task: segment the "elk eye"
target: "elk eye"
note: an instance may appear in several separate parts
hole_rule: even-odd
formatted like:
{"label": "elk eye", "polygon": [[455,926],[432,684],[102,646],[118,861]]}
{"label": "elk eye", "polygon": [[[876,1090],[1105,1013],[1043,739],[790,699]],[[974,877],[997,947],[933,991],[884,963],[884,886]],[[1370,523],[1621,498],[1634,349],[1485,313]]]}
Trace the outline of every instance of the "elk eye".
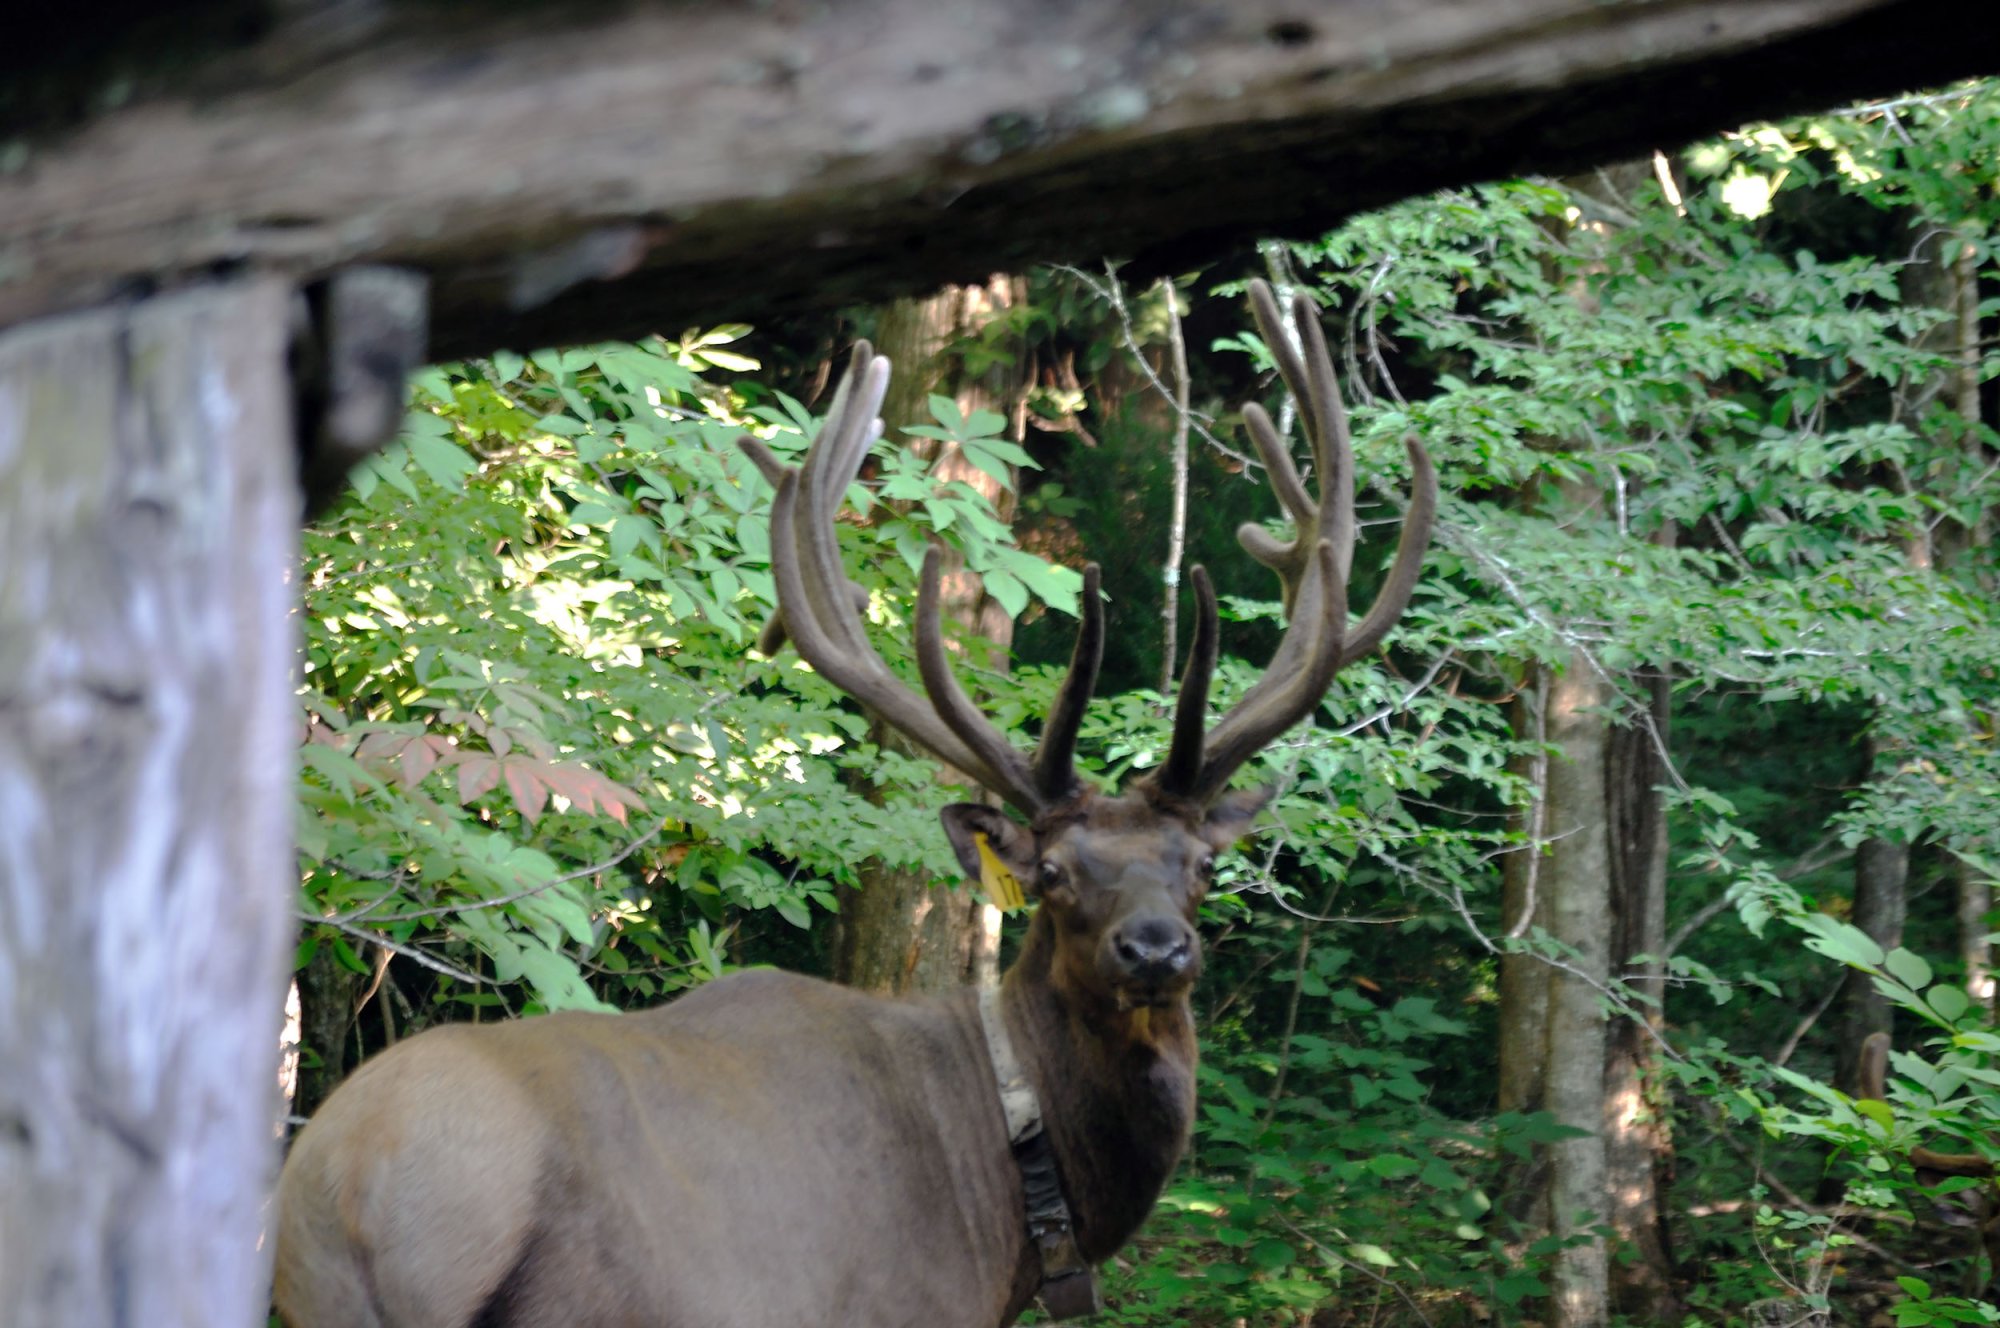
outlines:
{"label": "elk eye", "polygon": [[1039,865],[1038,872],[1039,884],[1044,890],[1053,888],[1061,884],[1064,878],[1063,869],[1052,860],[1043,860]]}
{"label": "elk eye", "polygon": [[1214,855],[1210,854],[1203,857],[1197,868],[1198,873],[1204,880],[1212,878],[1214,874],[1216,863]]}

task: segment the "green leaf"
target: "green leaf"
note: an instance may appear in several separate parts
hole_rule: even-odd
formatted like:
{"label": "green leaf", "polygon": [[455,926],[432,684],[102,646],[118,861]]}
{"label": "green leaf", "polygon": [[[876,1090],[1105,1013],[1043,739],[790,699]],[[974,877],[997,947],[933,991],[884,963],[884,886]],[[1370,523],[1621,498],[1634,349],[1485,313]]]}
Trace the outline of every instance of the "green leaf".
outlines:
{"label": "green leaf", "polygon": [[1518,1271],[1509,1273],[1496,1281],[1495,1291],[1500,1300],[1510,1307],[1518,1305],[1524,1300],[1545,1295],[1546,1287],[1540,1277],[1532,1273]]}
{"label": "green leaf", "polygon": [[1297,1256],[1289,1243],[1274,1239],[1266,1239],[1257,1243],[1251,1250],[1251,1262],[1260,1270],[1267,1273],[1275,1272],[1292,1264]]}
{"label": "green leaf", "polygon": [[1886,1132],[1893,1130],[1894,1124],[1893,1110],[1888,1103],[1877,1099],[1864,1098],[1855,1100],[1854,1105],[1856,1111],[1878,1125]]}
{"label": "green leaf", "polygon": [[593,931],[589,911],[582,903],[565,892],[559,887],[553,887],[520,902],[524,912],[544,917],[558,925],[576,945],[588,947],[593,943]]}
{"label": "green leaf", "polygon": [[1416,1160],[1399,1154],[1379,1153],[1367,1159],[1367,1169],[1373,1174],[1384,1179],[1400,1179],[1416,1174],[1422,1170],[1422,1164]]}
{"label": "green leaf", "polygon": [[1359,1262],[1382,1268],[1396,1267],[1397,1261],[1394,1256],[1380,1246],[1372,1243],[1357,1243],[1346,1246],[1346,1252],[1349,1257]]}
{"label": "green leaf", "polygon": [[1927,992],[1926,1000],[1932,1010],[1945,1022],[1955,1024],[1971,1007],[1971,1000],[1962,988],[1941,984]]}
{"label": "green leaf", "polygon": [[640,542],[644,528],[651,519],[641,514],[626,514],[614,518],[609,525],[609,547],[613,559],[622,559],[632,554]]}
{"label": "green leaf", "polygon": [[467,476],[477,473],[478,465],[462,448],[443,437],[411,434],[406,437],[409,455],[433,482],[447,489],[459,490]]}
{"label": "green leaf", "polygon": [[939,394],[933,393],[928,395],[928,403],[932,414],[954,438],[961,436],[966,430],[966,421],[959,405],[953,398]]}
{"label": "green leaf", "polygon": [[360,958],[344,936],[336,935],[331,938],[333,951],[339,964],[351,972],[372,977],[373,969]]}
{"label": "green leaf", "polygon": [[575,962],[548,947],[531,943],[521,947],[517,961],[518,973],[526,979],[550,1010],[564,1009],[615,1012],[615,1008],[602,1000],[589,988]]}
{"label": "green leaf", "polygon": [[1805,943],[1809,948],[1836,960],[1856,967],[1875,968],[1882,963],[1885,956],[1881,946],[1859,929],[1823,913],[1809,913],[1796,918],[1796,925],[1811,933]]}
{"label": "green leaf", "polygon": [[1914,991],[1920,990],[1929,984],[1932,978],[1932,970],[1923,958],[1905,949],[1898,948],[1889,952],[1882,962],[1884,968]]}
{"label": "green leaf", "polygon": [[1002,608],[1009,618],[1017,617],[1026,609],[1030,598],[1026,587],[1010,573],[996,570],[987,573],[984,579],[984,589]]}

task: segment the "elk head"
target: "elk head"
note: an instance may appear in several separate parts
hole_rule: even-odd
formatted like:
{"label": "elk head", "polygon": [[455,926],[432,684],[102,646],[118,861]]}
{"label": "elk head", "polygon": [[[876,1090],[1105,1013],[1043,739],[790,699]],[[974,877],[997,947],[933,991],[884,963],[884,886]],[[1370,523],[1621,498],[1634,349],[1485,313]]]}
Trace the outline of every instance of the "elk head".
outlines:
{"label": "elk head", "polygon": [[1205,711],[1220,638],[1215,594],[1204,568],[1192,569],[1197,618],[1166,760],[1113,796],[1095,790],[1075,773],[1074,747],[1099,666],[1105,632],[1098,566],[1086,566],[1079,628],[1069,668],[1033,753],[1020,752],[970,701],[949,665],[940,626],[940,553],[933,547],[923,564],[914,643],[925,695],[903,685],[867,641],[861,612],[868,601],[841,568],[832,518],[874,439],[891,366],[860,342],[819,435],[801,468],[785,466],[755,438],[740,443],[775,488],[771,542],[780,611],[759,643],[769,653],[788,636],[817,671],[942,761],[967,774],[1024,818],[982,804],[957,804],[941,811],[946,832],[967,875],[980,877],[982,844],[1040,901],[1036,930],[1046,929],[1050,980],[1071,1001],[1121,1011],[1180,1003],[1200,971],[1201,947],[1193,923],[1219,853],[1244,834],[1272,791],[1227,789],[1231,778],[1251,756],[1313,711],[1342,666],[1374,650],[1410,600],[1435,513],[1436,482],[1428,458],[1416,439],[1407,440],[1414,486],[1394,563],[1370,613],[1350,630],[1346,590],[1355,539],[1352,454],[1346,419],[1315,307],[1301,295],[1293,306],[1307,354],[1292,350],[1270,287],[1255,281],[1251,293],[1256,320],[1301,411],[1322,499],[1311,497],[1269,415],[1253,403],[1245,419],[1278,497],[1299,529],[1289,542],[1248,524],[1237,533],[1247,552],[1279,574],[1290,622],[1263,677],[1210,730]]}

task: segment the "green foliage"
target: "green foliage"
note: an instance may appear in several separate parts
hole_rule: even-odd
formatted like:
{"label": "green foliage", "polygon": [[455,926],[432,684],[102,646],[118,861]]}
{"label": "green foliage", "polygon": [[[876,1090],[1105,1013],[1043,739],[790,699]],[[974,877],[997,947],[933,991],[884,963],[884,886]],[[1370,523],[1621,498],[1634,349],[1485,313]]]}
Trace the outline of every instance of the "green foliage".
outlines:
{"label": "green foliage", "polygon": [[1496,1300],[1511,1305],[1544,1289],[1533,1272],[1509,1261],[1488,1229],[1490,1158],[1546,1125],[1546,1118],[1493,1125],[1453,1122],[1429,1108],[1430,1053],[1450,1054],[1468,1030],[1416,996],[1379,1008],[1344,981],[1353,955],[1334,946],[1319,946],[1296,972],[1302,1027],[1275,1049],[1252,1042],[1242,1020],[1211,1027],[1208,1047],[1218,1064],[1204,1068],[1196,1166],[1166,1194],[1128,1273],[1117,1281],[1122,1323],[1143,1324],[1228,1321],[1276,1322],[1334,1298],[1420,1303],[1445,1313]]}
{"label": "green foliage", "polygon": [[[1671,974],[1708,1007],[1692,1023],[1762,1039],[1780,983],[1818,982],[1808,957],[1748,945],[1766,920],[1811,912],[1765,857],[1760,834],[1851,843],[1869,834],[1940,841],[1976,858],[1996,819],[1992,715],[2000,698],[2000,628],[1993,611],[1990,558],[1912,557],[1977,526],[1993,432],[1962,420],[1936,385],[1955,371],[1939,309],[1909,296],[1907,243],[1823,256],[1745,221],[1719,187],[1672,206],[1652,182],[1513,183],[1425,199],[1357,219],[1322,241],[1288,249],[1326,310],[1347,370],[1360,472],[1393,493],[1404,433],[1421,435],[1446,478],[1443,528],[1414,626],[1394,644],[1407,675],[1465,675],[1487,694],[1505,691],[1525,658],[1568,667],[1580,654],[1616,682],[1668,674],[1689,717],[1723,717],[1728,696],[1800,708],[1818,761],[1851,784],[1853,759],[1826,741],[1852,742],[1863,725],[1896,757],[1816,822],[1799,820],[1796,801],[1757,802],[1752,789],[1706,787],[1709,771],[1683,763],[1673,793],[1680,917],[1692,918],[1719,891],[1748,933],[1703,932],[1668,961]],[[1313,822],[1297,842],[1330,846],[1294,879],[1342,879],[1341,861],[1394,862],[1397,879],[1471,925],[1483,945],[1565,957],[1534,935],[1499,943],[1492,859],[1508,842],[1481,815],[1520,801],[1504,763],[1532,749],[1477,704],[1437,708],[1399,750],[1464,752],[1430,787],[1383,780],[1406,811],[1406,835],[1343,836],[1337,825]],[[1724,1315],[1765,1296],[1826,1301],[1847,1236],[1822,1214],[1773,1207],[1744,1230],[1735,1255],[1761,1271],[1703,1308]],[[1698,1039],[1683,1044],[1671,1075],[1699,1110],[1730,1115],[1721,1084],[1754,1096],[1819,1080]],[[1399,1286],[1444,1286],[1445,1249],[1406,1217],[1387,1220],[1407,1261]],[[1899,206],[1941,194],[1895,173],[1933,170],[1911,147],[1873,178],[1872,203]],[[1985,87],[1926,106],[1942,118],[2000,126],[2000,99]],[[1984,203],[1947,221],[1987,264]],[[1815,176],[1769,180],[1780,214]],[[1865,124],[1880,149],[1887,126],[1840,118],[1851,150]],[[1254,337],[1219,342],[1269,364]],[[1722,145],[1725,158],[1767,141],[1749,135]],[[1426,613],[1449,627],[1429,639],[1418,646]],[[1484,1302],[1504,1318],[1514,1306],[1491,1294]],[[1645,1008],[1629,993],[1610,991],[1627,1011]],[[1960,1122],[1995,1119],[1981,1103]],[[1416,918],[1400,934],[1421,945]]]}
{"label": "green foliage", "polygon": [[[1784,919],[1806,935],[1805,946],[1868,976],[1878,993],[1927,1033],[1916,1049],[1890,1051],[1887,1099],[1859,1098],[1810,1076],[1773,1066],[1769,1088],[1741,1087],[1738,1093],[1771,1138],[1809,1138],[1829,1148],[1851,1171],[1847,1197],[1856,1206],[1905,1216],[1983,1185],[1968,1175],[1950,1175],[1937,1182],[1910,1168],[1910,1155],[1918,1149],[1991,1158],[1996,1148],[1989,1131],[2000,1114],[2000,1043],[1992,1028],[1990,1012],[1960,986],[1940,979],[1926,959],[1904,948],[1885,949],[1858,928],[1822,913],[1795,907]],[[1925,1279],[1901,1276],[1897,1281],[1907,1296],[1895,1309],[1898,1324],[2000,1321],[2000,1307],[1990,1301],[1934,1292]]]}
{"label": "green foliage", "polygon": [[[743,929],[808,928],[868,858],[948,869],[928,805],[929,768],[866,744],[864,720],[792,657],[766,661],[748,649],[773,604],[766,529],[769,489],[733,443],[752,428],[782,453],[803,449],[814,423],[789,397],[753,412],[695,375],[703,366],[753,367],[727,346],[742,329],[722,329],[683,342],[546,352],[427,372],[401,440],[357,475],[356,498],[306,535],[307,686],[301,843],[308,947],[373,939],[449,975],[444,991],[463,1000],[516,991],[526,1007],[622,1005],[655,997],[719,972]],[[871,617],[889,633],[904,632],[923,541],[941,536],[1026,596],[1074,606],[1078,576],[1015,550],[984,499],[963,485],[935,486],[907,451],[881,447],[880,501],[861,485],[849,497],[870,520],[841,528],[856,575],[874,594]],[[987,421],[951,410],[940,432],[1003,455]]]}

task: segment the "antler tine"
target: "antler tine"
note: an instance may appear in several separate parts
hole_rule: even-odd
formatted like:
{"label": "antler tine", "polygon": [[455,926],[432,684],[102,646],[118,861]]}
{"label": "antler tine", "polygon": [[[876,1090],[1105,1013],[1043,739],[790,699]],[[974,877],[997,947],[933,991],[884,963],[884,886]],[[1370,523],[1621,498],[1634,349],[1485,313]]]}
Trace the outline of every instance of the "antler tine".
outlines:
{"label": "antler tine", "polygon": [[1311,712],[1326,692],[1343,659],[1339,643],[1347,615],[1345,585],[1333,576],[1334,552],[1331,544],[1322,540],[1316,548],[1317,577],[1331,592],[1315,599],[1319,611],[1315,635],[1319,644],[1305,665],[1257,696],[1246,695],[1217,725],[1209,736],[1201,773],[1190,794],[1204,803],[1222,792],[1234,772],[1253,755]]}
{"label": "antler tine", "polygon": [[1054,700],[1033,759],[1033,782],[1040,795],[1054,803],[1071,797],[1078,784],[1073,757],[1081,725],[1100,670],[1104,644],[1104,611],[1101,590],[1101,568],[1093,561],[1084,567],[1079,625],[1067,673]]}
{"label": "antler tine", "polygon": [[1286,333],[1275,295],[1268,284],[1258,279],[1249,284],[1253,317],[1288,389],[1299,407],[1322,497],[1318,502],[1309,495],[1292,459],[1290,450],[1262,407],[1254,404],[1245,408],[1246,423],[1278,497],[1299,529],[1290,544],[1276,539],[1257,526],[1247,524],[1237,532],[1246,551],[1279,574],[1288,611],[1314,560],[1314,546],[1323,539],[1334,544],[1338,573],[1344,580],[1349,574],[1355,537],[1352,453],[1346,415],[1316,307],[1304,294],[1294,296],[1293,315],[1308,357],[1302,361]]}
{"label": "antler tine", "polygon": [[[1325,595],[1317,550],[1323,544],[1332,548],[1334,575],[1343,603],[1355,537],[1352,448],[1345,413],[1316,309],[1303,294],[1294,298],[1293,313],[1308,354],[1303,362],[1288,339],[1271,286],[1260,280],[1250,283],[1252,313],[1283,379],[1299,406],[1321,493],[1319,501],[1310,496],[1286,444],[1265,410],[1253,403],[1245,408],[1246,427],[1265,465],[1270,484],[1297,527],[1293,540],[1283,542],[1252,523],[1238,528],[1239,544],[1279,576],[1288,625],[1262,676],[1219,723],[1209,750],[1235,750],[1248,722],[1260,729],[1269,720],[1268,700],[1282,687],[1288,696],[1298,696],[1297,679],[1325,674],[1322,692],[1333,676],[1322,656],[1331,652],[1338,670],[1344,617],[1329,631],[1323,610]],[[1319,697],[1313,695],[1278,731],[1307,714]]]}
{"label": "antler tine", "polygon": [[1341,666],[1374,651],[1406,609],[1420,577],[1423,560],[1435,522],[1438,499],[1436,472],[1426,450],[1414,435],[1406,435],[1404,441],[1412,472],[1411,497],[1405,512],[1395,558],[1373,605],[1359,626],[1347,634],[1341,653]]}
{"label": "antler tine", "polygon": [[756,438],[741,438],[738,444],[775,486],[771,524],[772,563],[784,629],[801,654],[824,677],[939,758],[1020,806],[1025,775],[1000,769],[953,731],[925,700],[900,681],[868,642],[861,618],[867,602],[842,570],[832,516],[881,425],[875,417],[887,386],[891,363],[858,342],[850,367],[802,469],[784,465]]}
{"label": "antler tine", "polygon": [[1223,791],[1234,772],[1254,754],[1311,712],[1326,692],[1342,661],[1340,639],[1347,612],[1345,585],[1333,576],[1334,552],[1331,543],[1322,540],[1316,547],[1317,578],[1333,593],[1312,597],[1318,612],[1314,635],[1318,645],[1305,665],[1254,694],[1247,694],[1209,734],[1200,773],[1188,792],[1196,801],[1206,803]]}
{"label": "antler tine", "polygon": [[916,653],[925,690],[939,718],[966,746],[976,753],[991,774],[980,781],[1014,807],[1032,816],[1046,803],[1024,757],[969,699],[950,667],[943,642],[941,600],[942,557],[937,547],[927,549],[921,575],[915,630]]}
{"label": "antler tine", "polygon": [[1164,793],[1179,796],[1192,796],[1199,785],[1204,759],[1207,696],[1219,653],[1219,630],[1218,609],[1213,587],[1204,567],[1193,567],[1191,577],[1196,599],[1195,631],[1177,700],[1173,733],[1168,755],[1154,781]]}
{"label": "antler tine", "polygon": [[1292,309],[1307,353],[1302,360],[1285,335],[1275,296],[1266,282],[1252,281],[1250,291],[1253,314],[1283,378],[1298,404],[1319,479],[1321,499],[1313,501],[1269,415],[1255,404],[1245,407],[1246,426],[1267,468],[1274,491],[1299,528],[1293,541],[1282,541],[1251,524],[1238,530],[1240,544],[1279,576],[1290,621],[1266,672],[1210,733],[1192,794],[1204,802],[1220,793],[1232,775],[1253,753],[1311,712],[1340,668],[1376,648],[1407,606],[1419,576],[1436,511],[1436,476],[1426,453],[1414,436],[1405,440],[1412,466],[1412,493],[1395,559],[1382,589],[1358,630],[1347,633],[1347,589],[1356,534],[1352,448],[1347,419],[1316,308],[1303,294],[1295,297]]}
{"label": "antler tine", "polygon": [[[1274,295],[1263,281],[1252,281],[1251,296],[1258,325],[1295,400],[1305,401],[1302,411],[1324,498],[1331,493],[1332,503],[1315,503],[1308,495],[1282,439],[1261,406],[1246,406],[1245,413],[1253,440],[1270,473],[1272,486],[1301,529],[1293,542],[1280,541],[1257,526],[1247,524],[1237,532],[1245,549],[1280,575],[1288,612],[1298,612],[1295,601],[1310,560],[1306,526],[1334,544],[1338,579],[1348,581],[1357,531],[1354,515],[1354,470],[1348,421],[1315,305],[1303,294],[1294,297],[1294,315],[1309,353],[1303,365],[1283,334]],[[1411,494],[1394,563],[1365,620],[1344,637],[1342,666],[1373,651],[1400,617],[1413,593],[1436,518],[1437,492],[1435,470],[1419,440],[1410,434],[1404,440],[1412,471]],[[1279,674],[1296,661],[1289,633],[1267,674]]]}
{"label": "antler tine", "polygon": [[884,397],[891,370],[889,358],[877,355],[866,339],[856,341],[848,370],[837,386],[818,445],[809,450],[804,466],[803,493],[813,496],[808,514],[817,526],[829,527],[868,452],[869,445],[883,430],[877,413]]}
{"label": "antler tine", "polygon": [[1337,577],[1344,585],[1348,578],[1355,538],[1352,449],[1346,416],[1316,309],[1305,295],[1295,296],[1292,310],[1309,358],[1302,362],[1286,335],[1274,293],[1266,282],[1252,281],[1250,291],[1254,318],[1300,411],[1322,497],[1317,501],[1308,493],[1286,443],[1262,407],[1253,403],[1245,408],[1246,427],[1265,465],[1270,484],[1298,528],[1291,542],[1279,540],[1253,523],[1238,528],[1238,540],[1247,552],[1279,575],[1288,627],[1262,676],[1240,703],[1253,704],[1303,666],[1322,644],[1315,634],[1320,617],[1314,551],[1320,541],[1332,544]]}
{"label": "antler tine", "polygon": [[833,518],[851,475],[829,470],[850,462],[857,468],[868,441],[881,431],[876,416],[887,389],[891,368],[889,359],[875,355],[868,341],[857,341],[849,366],[813,447],[809,449],[797,481],[803,510],[795,514],[806,555],[804,566],[813,611],[828,614],[830,633],[850,650],[872,655],[858,614],[843,614],[835,607],[848,593],[849,582],[841,565]]}
{"label": "antler tine", "polygon": [[[940,720],[926,702],[895,677],[871,646],[852,651],[834,639],[821,615],[830,603],[817,597],[803,569],[798,528],[799,472],[786,467],[774,496],[772,514],[772,566],[790,635],[801,656],[833,684],[944,761],[998,792],[1009,784]],[[837,623],[845,617],[833,606],[829,614]],[[849,632],[859,632],[858,621],[844,624]]]}
{"label": "antler tine", "polygon": [[[855,384],[866,378],[877,357],[866,339],[855,342],[848,371],[841,377],[815,446],[809,449],[805,466],[807,491],[813,495],[807,511],[829,529],[842,497],[857,475],[873,439],[881,433],[880,421],[871,417],[881,401],[881,392],[872,392],[872,404],[867,412],[849,410]],[[762,443],[747,436],[738,443],[774,489],[787,469]],[[788,640],[782,612],[776,612],[760,632],[755,648],[767,656],[774,656]],[[857,613],[865,613],[868,605],[867,590],[843,576],[841,581]],[[890,361],[881,358],[882,387],[885,391]],[[852,427],[865,421],[869,428]]]}

